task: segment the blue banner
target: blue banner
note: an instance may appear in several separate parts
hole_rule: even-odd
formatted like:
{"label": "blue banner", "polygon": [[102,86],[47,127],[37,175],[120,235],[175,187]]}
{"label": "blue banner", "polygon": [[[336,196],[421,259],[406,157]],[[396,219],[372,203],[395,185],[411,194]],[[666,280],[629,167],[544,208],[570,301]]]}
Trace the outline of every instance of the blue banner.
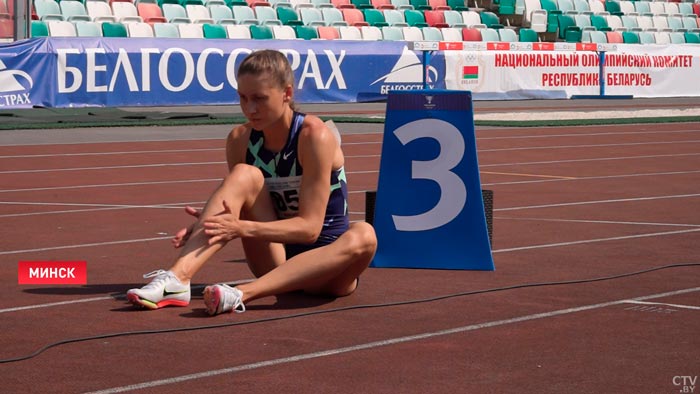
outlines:
{"label": "blue banner", "polygon": [[378,240],[378,250],[372,263],[373,267],[391,267],[494,270],[484,210],[476,150],[471,92],[423,90],[410,92],[390,92],[388,100],[375,209],[374,225]]}
{"label": "blue banner", "polygon": [[[408,49],[406,41],[265,40],[135,38],[66,38],[52,37],[31,39],[0,46],[0,108],[59,107],[92,107],[194,105],[222,105],[239,103],[236,89],[235,70],[246,55],[258,49],[276,49],[286,53],[296,76],[296,101],[302,103],[333,103],[374,101],[386,98],[389,91],[421,89],[423,75],[422,54]],[[429,87],[444,88],[444,57],[436,54],[428,68]]]}

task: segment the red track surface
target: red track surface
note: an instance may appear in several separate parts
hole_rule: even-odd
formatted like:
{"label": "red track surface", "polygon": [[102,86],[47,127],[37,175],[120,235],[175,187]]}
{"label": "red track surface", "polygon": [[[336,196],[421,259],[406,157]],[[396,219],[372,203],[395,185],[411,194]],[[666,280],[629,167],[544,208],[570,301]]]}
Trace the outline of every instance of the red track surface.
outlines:
{"label": "red track surface", "polygon": [[[181,209],[186,203],[200,207],[225,171],[221,140],[74,144],[0,147],[0,259],[0,360],[26,355],[52,342],[95,335],[249,322],[244,325],[179,332],[112,337],[56,346],[29,360],[0,364],[2,392],[117,392],[403,393],[679,393],[678,376],[700,376],[700,266],[670,268],[618,279],[586,283],[532,287],[491,292],[410,305],[349,310],[263,322],[254,321],[352,306],[395,302],[525,284],[600,278],[681,263],[700,263],[700,123],[591,127],[477,130],[482,187],[495,191],[494,252],[496,272],[383,269],[368,269],[356,294],[342,299],[322,299],[293,294],[259,300],[248,305],[248,313],[207,317],[198,287],[190,307],[136,312],[123,301],[126,289],[144,284],[141,274],[169,266],[175,254],[168,241],[173,232],[190,221]],[[381,134],[344,135],[353,220],[364,219],[364,191],[376,188]],[[88,286],[18,286],[17,262],[24,260],[85,260],[88,264]],[[199,273],[196,285],[250,278],[239,242],[233,242]]]}

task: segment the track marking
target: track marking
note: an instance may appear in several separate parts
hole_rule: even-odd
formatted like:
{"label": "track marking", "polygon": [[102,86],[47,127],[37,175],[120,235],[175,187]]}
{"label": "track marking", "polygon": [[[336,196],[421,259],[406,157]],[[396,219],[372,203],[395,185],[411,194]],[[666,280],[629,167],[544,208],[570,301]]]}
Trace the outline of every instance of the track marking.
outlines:
{"label": "track marking", "polygon": [[677,130],[655,131],[643,131],[621,132],[611,132],[589,133],[554,134],[538,135],[540,134],[535,135],[515,136],[506,136],[484,137],[477,138],[477,140],[490,140],[513,139],[527,139],[529,140],[539,138],[548,138],[571,137],[605,136],[626,135],[624,136],[633,135],[633,136],[650,134],[657,135],[684,133],[690,133],[699,132],[700,130],[696,129],[691,130]]}
{"label": "track marking", "polygon": [[652,145],[684,144],[693,143],[699,143],[700,140],[684,140],[680,141],[664,141],[646,142],[626,143],[604,144],[569,145],[545,146],[524,147],[508,148],[481,149],[477,152],[492,152],[515,151],[529,150],[569,149],[605,147],[633,146]]}
{"label": "track marking", "polygon": [[569,181],[573,180],[580,181],[606,179],[615,179],[637,177],[672,175],[680,175],[700,173],[700,170],[689,170],[687,171],[679,171],[665,172],[649,173],[627,174],[616,175],[600,176],[578,177],[574,179],[545,179],[526,181],[496,182],[482,184],[482,186],[509,185],[526,184],[549,182]]}
{"label": "track marking", "polygon": [[132,165],[110,166],[84,167],[57,168],[22,170],[16,170],[0,171],[0,174],[11,174],[34,173],[56,172],[77,171],[107,170],[116,169],[152,168],[174,167],[181,166],[217,165],[221,165],[227,163],[224,161],[218,161],[214,162],[199,162],[177,163],[162,163],[150,164]]}
{"label": "track marking", "polygon": [[696,287],[663,293],[642,296],[630,299],[626,299],[563,309],[470,325],[406,336],[398,337],[344,347],[274,359],[267,360],[225,368],[139,383],[120,387],[114,387],[88,393],[86,394],[110,394],[174,384],[194,380],[258,369],[261,368],[348,353],[374,349],[388,346],[434,338],[529,321],[549,318],[605,308],[626,303],[630,301],[640,301],[700,291],[700,287]]}
{"label": "track marking", "polygon": [[502,217],[498,216],[493,219],[506,220],[540,221],[553,222],[576,223],[608,224],[619,225],[636,225],[651,226],[674,227],[692,227],[690,228],[700,227],[700,224],[670,223],[644,222],[617,221],[603,220],[594,220],[572,219],[535,218],[523,217]]}
{"label": "track marking", "polygon": [[499,212],[519,210],[534,209],[547,208],[571,206],[597,204],[612,203],[627,202],[648,201],[661,199],[678,198],[700,197],[700,194],[685,194],[681,195],[656,196],[650,197],[641,197],[618,199],[613,199],[592,201],[588,201],[564,203],[549,204],[502,208],[494,209],[494,212]]}
{"label": "track marking", "polygon": [[574,177],[554,176],[550,175],[532,174],[515,173],[505,172],[496,172],[484,171],[480,171],[480,173],[485,174],[503,175],[507,175],[527,177],[547,178],[564,179],[578,179]]}
{"label": "track marking", "polygon": [[513,166],[535,165],[550,164],[573,163],[586,162],[605,161],[628,160],[633,160],[670,157],[674,158],[686,156],[698,156],[700,153],[685,153],[681,154],[671,154],[649,155],[631,156],[609,157],[578,159],[559,160],[547,161],[521,162],[496,164],[480,164],[479,168],[488,167]]}
{"label": "track marking", "polygon": [[692,229],[680,230],[673,231],[652,233],[640,234],[636,235],[602,238],[564,242],[556,243],[535,245],[503,249],[495,250],[491,253],[498,253],[547,248],[578,245],[583,244],[612,241],[623,240],[661,236],[699,232],[700,228],[696,228]]}
{"label": "track marking", "polygon": [[640,301],[634,300],[631,300],[623,302],[628,304],[651,305],[657,305],[673,307],[683,309],[696,310],[700,311],[700,307],[687,305],[672,304],[668,303],[650,302]]}
{"label": "track marking", "polygon": [[81,244],[67,245],[61,246],[47,247],[31,249],[7,251],[0,251],[0,255],[6,255],[26,253],[30,253],[48,251],[78,248],[100,246],[124,244],[131,243],[146,242],[169,239],[173,237],[170,236],[166,236],[162,237],[158,237],[126,240],[111,241]]}

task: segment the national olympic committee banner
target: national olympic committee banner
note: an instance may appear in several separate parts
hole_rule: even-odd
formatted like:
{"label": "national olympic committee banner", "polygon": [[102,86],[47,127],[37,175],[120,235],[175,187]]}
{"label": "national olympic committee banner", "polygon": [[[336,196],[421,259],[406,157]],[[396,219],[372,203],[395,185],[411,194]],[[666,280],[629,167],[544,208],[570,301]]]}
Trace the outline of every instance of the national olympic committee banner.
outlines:
{"label": "national olympic committee banner", "polygon": [[[235,70],[245,56],[255,50],[266,48],[277,49],[286,54],[295,72],[297,93],[296,100],[301,103],[329,103],[362,102],[384,100],[390,90],[422,90],[424,74],[428,89],[471,90],[474,100],[568,98],[574,95],[596,95],[600,92],[597,44],[543,43],[458,43],[461,50],[435,51],[430,58],[430,63],[424,66],[421,51],[413,51],[411,43],[400,41],[287,40],[235,40],[144,38],[51,38],[36,38],[0,45],[0,109],[42,107],[86,107],[212,105],[237,104]],[[642,97],[667,97],[700,96],[700,45],[607,45],[605,78],[606,94]]]}
{"label": "national olympic committee banner", "polygon": [[[235,71],[245,56],[258,49],[278,49],[286,54],[295,73],[298,102],[321,103],[372,101],[384,98],[391,89],[412,90],[423,88],[423,65],[418,53],[408,50],[405,42],[374,41],[236,40],[121,38],[32,38],[0,46],[0,108],[26,108],[34,106],[54,107],[200,105],[237,104]],[[429,66],[430,88],[444,88],[444,81],[437,76],[444,74],[444,60],[437,55],[434,61],[438,66]]]}
{"label": "national olympic committee banner", "polygon": [[[445,51],[446,71],[445,80],[447,89],[472,91],[477,99],[528,99],[569,98],[574,95],[597,95],[600,91],[599,66],[599,55],[596,44],[578,45],[595,50],[576,50],[576,45],[563,43],[565,50],[552,50],[554,46],[548,46],[548,50],[533,50],[525,51],[503,50]],[[700,45],[633,45],[611,45],[606,52],[604,76],[605,95],[632,95],[636,97],[677,97],[700,96]]]}

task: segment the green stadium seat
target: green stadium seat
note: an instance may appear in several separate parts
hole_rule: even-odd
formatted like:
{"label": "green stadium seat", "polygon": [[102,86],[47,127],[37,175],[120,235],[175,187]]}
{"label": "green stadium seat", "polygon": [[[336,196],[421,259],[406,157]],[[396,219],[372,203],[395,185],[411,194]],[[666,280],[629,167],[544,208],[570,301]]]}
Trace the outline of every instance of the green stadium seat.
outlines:
{"label": "green stadium seat", "polygon": [[103,22],[102,27],[103,37],[128,37],[128,33],[126,28],[124,24],[117,22]]}
{"label": "green stadium seat", "polygon": [[309,40],[314,39],[318,39],[319,37],[316,27],[312,26],[293,26],[296,33],[297,38],[302,39]]}
{"label": "green stadium seat", "polygon": [[207,23],[203,25],[203,32],[204,38],[213,39],[224,39],[228,38],[225,27],[221,25],[217,24],[211,24]]}
{"label": "green stadium seat", "polygon": [[271,26],[263,25],[250,25],[251,38],[256,39],[272,39],[274,38]]}
{"label": "green stadium seat", "polygon": [[529,28],[520,28],[519,33],[519,41],[522,42],[538,42],[538,33],[533,30]]}
{"label": "green stadium seat", "polygon": [[48,37],[49,35],[48,27],[44,21],[38,20],[32,20],[31,23],[31,37]]}

